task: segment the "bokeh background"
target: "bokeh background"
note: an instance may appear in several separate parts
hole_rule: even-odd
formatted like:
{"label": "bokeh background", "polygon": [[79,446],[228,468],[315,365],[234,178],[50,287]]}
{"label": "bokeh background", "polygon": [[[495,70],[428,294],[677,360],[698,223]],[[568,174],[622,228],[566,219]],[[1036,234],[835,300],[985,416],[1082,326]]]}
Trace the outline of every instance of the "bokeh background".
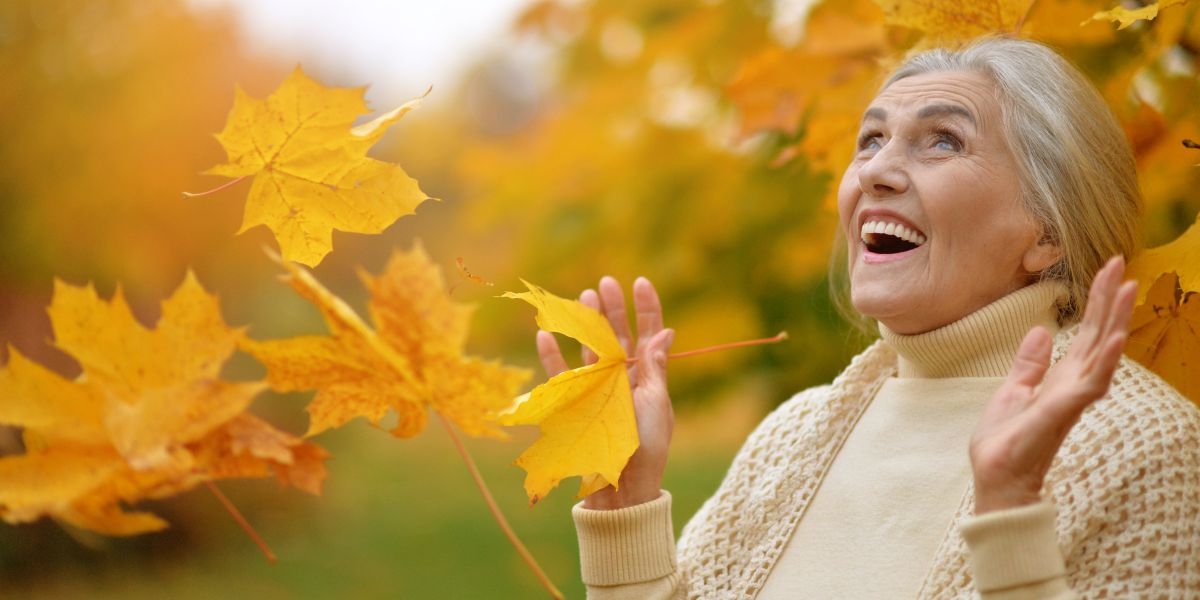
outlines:
{"label": "bokeh background", "polygon": [[[362,305],[356,267],[378,272],[390,251],[420,239],[453,280],[457,257],[494,287],[463,283],[454,296],[479,304],[469,350],[535,369],[532,311],[524,304],[494,298],[526,278],[561,295],[574,295],[607,273],[627,282],[642,274],[656,281],[681,350],[789,331],[789,342],[679,360],[670,366],[679,423],[668,479],[678,528],[714,488],[741,440],[765,412],[797,390],[830,379],[867,340],[835,314],[826,281],[834,218],[827,201],[829,165],[797,151],[814,115],[801,86],[769,70],[801,45],[812,2],[801,0],[691,0],[352,2],[241,0],[5,0],[0,15],[0,340],[69,376],[79,369],[53,346],[46,311],[54,279],[95,284],[105,298],[119,286],[148,325],[189,268],[221,299],[226,321],[261,339],[322,331],[319,315],[277,280],[278,270],[261,251],[274,240],[262,227],[236,236],[249,182],[201,199],[180,196],[224,183],[201,172],[225,158],[213,135],[222,128],[237,85],[258,98],[267,95],[298,63],[325,85],[369,85],[368,100],[380,112],[434,89],[372,152],[400,164],[435,198],[379,236],[335,234],[335,250],[314,272],[329,288]],[[272,567],[205,489],[147,506],[173,523],[165,532],[125,539],[102,538],[50,522],[0,527],[0,598],[206,598],[227,595],[267,598],[525,598],[545,595],[496,527],[444,432],[434,426],[413,440],[397,440],[360,422],[315,439],[333,453],[323,496],[316,499],[266,480],[220,483],[281,559]],[[1153,184],[1147,243],[1158,244],[1178,236],[1197,214],[1195,156],[1158,150],[1162,140],[1196,135],[1195,54],[1200,34],[1193,5],[1172,19],[1194,52],[1180,59],[1192,108],[1161,105],[1157,122],[1131,107],[1123,115]],[[519,430],[511,442],[473,441],[468,444],[515,529],[567,597],[582,597],[570,511],[574,483],[569,481],[535,508],[528,507],[513,460],[533,437]],[[1122,36],[1101,24],[1057,41],[1099,81],[1116,85],[1145,48],[1146,28]],[[305,431],[305,394],[263,394],[253,411],[295,434]],[[885,41],[851,26],[825,40],[839,56],[875,60]],[[1050,23],[1079,23],[1108,2],[1043,0],[1043,38],[1053,38]],[[261,377],[263,369],[245,355],[228,366],[231,378]],[[0,430],[0,453],[20,452],[19,436]],[[892,31],[887,47],[909,47],[914,41]],[[854,121],[862,106],[836,97]]]}

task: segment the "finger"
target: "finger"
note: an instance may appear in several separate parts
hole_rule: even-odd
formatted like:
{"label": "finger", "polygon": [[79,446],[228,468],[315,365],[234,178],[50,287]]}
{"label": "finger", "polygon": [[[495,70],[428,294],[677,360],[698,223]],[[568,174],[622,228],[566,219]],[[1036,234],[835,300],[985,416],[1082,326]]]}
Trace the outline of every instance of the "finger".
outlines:
{"label": "finger", "polygon": [[1108,339],[1102,353],[1099,366],[1094,376],[1097,384],[1093,394],[1097,400],[1104,395],[1110,386],[1113,376],[1123,354],[1127,336],[1119,333],[1114,333]]}
{"label": "finger", "polygon": [[1099,314],[1097,315],[1099,328],[1096,341],[1097,346],[1102,346],[1111,330],[1113,312],[1115,308],[1116,297],[1122,284],[1124,269],[1124,258],[1118,255],[1110,259],[1105,267],[1107,272],[1103,284],[1103,289],[1101,293],[1102,301]]}
{"label": "finger", "polygon": [[552,333],[543,330],[539,330],[536,335],[536,345],[539,358],[548,377],[552,377],[567,370],[568,366],[562,355],[561,351],[556,339]]}
{"label": "finger", "polygon": [[662,390],[664,397],[667,388],[666,375],[667,356],[674,339],[675,332],[671,329],[663,329],[648,339],[639,350],[638,356],[641,367],[638,371],[638,383],[639,389],[644,386],[653,390]]}
{"label": "finger", "polygon": [[1128,329],[1131,318],[1133,305],[1136,300],[1137,286],[1136,282],[1130,281],[1121,285],[1114,298],[1112,313],[1104,344],[1099,349],[1093,362],[1089,364],[1085,374],[1091,381],[1092,385],[1103,390],[1097,393],[1102,395],[1107,389],[1115,369],[1127,343],[1129,333]]}
{"label": "finger", "polygon": [[1123,272],[1123,259],[1118,256],[1110,259],[1096,275],[1090,287],[1084,314],[1076,339],[1072,344],[1071,350],[1085,357],[1090,356],[1104,338],[1104,329],[1108,314],[1108,308],[1119,277],[1117,270]]}
{"label": "finger", "polygon": [[1110,311],[1110,322],[1107,330],[1110,334],[1123,333],[1127,335],[1134,305],[1136,301],[1138,286],[1137,281],[1127,281],[1122,283],[1114,295],[1113,305]]}
{"label": "finger", "polygon": [[[580,302],[586,306],[602,313],[600,297],[595,290],[587,289],[580,294]],[[598,361],[598,356],[589,348],[583,345],[581,352],[583,363],[586,365],[592,364]]]}
{"label": "finger", "polygon": [[1113,332],[1099,346],[1096,357],[1088,366],[1087,372],[1082,373],[1067,391],[1060,388],[1060,393],[1045,394],[1045,400],[1041,401],[1044,417],[1053,423],[1056,428],[1065,429],[1078,420],[1085,409],[1106,394],[1111,384],[1115,371],[1119,364],[1128,336],[1123,332]]}
{"label": "finger", "polygon": [[1059,423],[1073,423],[1087,407],[1104,396],[1107,392],[1123,351],[1125,340],[1124,336],[1112,335],[1101,345],[1101,350],[1088,372],[1081,375],[1070,390],[1063,393],[1049,394],[1042,404],[1047,418]]}
{"label": "finger", "polygon": [[638,348],[642,346],[663,329],[663,320],[661,303],[658,294],[650,281],[643,277],[639,277],[635,281],[633,287],[633,296],[636,313]]}
{"label": "finger", "polygon": [[631,342],[632,336],[625,306],[624,294],[618,281],[612,277],[606,276],[600,280],[599,289],[602,311],[607,317],[622,347],[628,356],[631,351]]}
{"label": "finger", "polygon": [[1041,383],[1049,366],[1052,348],[1052,339],[1047,329],[1039,326],[1034,328],[1026,335],[1018,349],[1008,376],[1005,385],[1018,385],[1032,388]]}

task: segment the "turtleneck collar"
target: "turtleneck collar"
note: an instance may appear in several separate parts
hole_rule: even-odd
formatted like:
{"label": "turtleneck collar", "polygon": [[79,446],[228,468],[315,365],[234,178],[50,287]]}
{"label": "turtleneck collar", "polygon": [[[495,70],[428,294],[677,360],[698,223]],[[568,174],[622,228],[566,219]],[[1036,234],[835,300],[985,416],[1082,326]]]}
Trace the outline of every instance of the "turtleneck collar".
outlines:
{"label": "turtleneck collar", "polygon": [[1058,281],[1044,281],[1024,287],[950,324],[925,333],[910,335],[896,334],[880,322],[879,328],[882,339],[898,353],[899,378],[1004,377],[1008,373],[1017,350],[1025,335],[1036,325],[1047,327],[1051,333],[1057,332],[1057,304],[1066,298],[1066,287]]}

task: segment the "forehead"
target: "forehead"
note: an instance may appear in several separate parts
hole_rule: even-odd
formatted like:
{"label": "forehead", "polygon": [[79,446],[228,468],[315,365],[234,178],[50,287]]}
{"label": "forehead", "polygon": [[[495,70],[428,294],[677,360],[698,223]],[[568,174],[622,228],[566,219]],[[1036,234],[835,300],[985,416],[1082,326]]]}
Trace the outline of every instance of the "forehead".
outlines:
{"label": "forehead", "polygon": [[[929,107],[942,107],[943,110],[933,111],[938,116],[957,114],[983,127],[994,126],[1000,120],[1000,109],[996,86],[984,74],[962,71],[950,71],[920,74],[898,80],[880,92],[871,103],[867,111],[868,116],[876,116],[882,113],[888,116],[932,116]],[[944,110],[946,108],[965,110]]]}

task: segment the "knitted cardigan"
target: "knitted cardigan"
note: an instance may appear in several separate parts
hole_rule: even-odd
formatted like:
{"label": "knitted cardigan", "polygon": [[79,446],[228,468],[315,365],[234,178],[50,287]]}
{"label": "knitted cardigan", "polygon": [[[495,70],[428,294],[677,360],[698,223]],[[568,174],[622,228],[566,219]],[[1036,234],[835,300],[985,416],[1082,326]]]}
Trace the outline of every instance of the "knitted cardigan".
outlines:
{"label": "knitted cardigan", "polygon": [[[1122,358],[1108,395],[1089,407],[1067,437],[1046,478],[1042,496],[1057,506],[1056,531],[1072,589],[1083,598],[1200,598],[1200,412],[1169,385],[1134,362]],[[676,597],[750,600],[756,596],[818,488],[835,455],[884,380],[895,375],[897,359],[891,348],[879,341],[857,356],[832,384],[807,390],[790,399],[762,422],[737,455],[722,485],[685,527],[679,543]],[[919,598],[967,598],[975,596],[967,548],[959,529],[974,514],[974,491],[968,487],[923,581]],[[1073,332],[1062,332],[1055,339],[1054,361],[1064,354]]]}

